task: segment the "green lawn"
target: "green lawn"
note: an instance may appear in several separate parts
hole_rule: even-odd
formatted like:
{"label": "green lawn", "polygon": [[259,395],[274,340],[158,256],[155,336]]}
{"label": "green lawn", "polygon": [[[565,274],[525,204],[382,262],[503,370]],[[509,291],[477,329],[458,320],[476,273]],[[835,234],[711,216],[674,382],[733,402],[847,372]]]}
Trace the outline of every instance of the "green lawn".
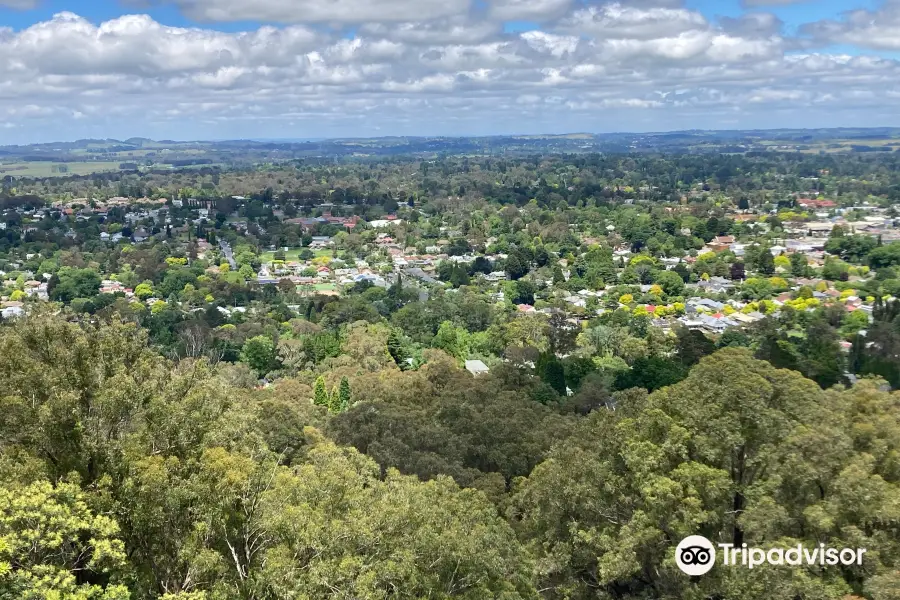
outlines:
{"label": "green lawn", "polygon": [[[293,248],[285,252],[285,260],[290,261],[295,261],[299,260],[299,255],[303,248]],[[271,251],[267,251],[260,255],[260,261],[264,264],[271,263],[274,259],[275,252]],[[313,253],[316,257],[327,256],[331,256],[332,254],[331,250],[314,250]]]}
{"label": "green lawn", "polygon": [[338,290],[337,285],[333,283],[317,283],[317,284],[297,286],[297,292],[302,295],[306,295],[307,293],[326,292],[324,291],[333,292]]}

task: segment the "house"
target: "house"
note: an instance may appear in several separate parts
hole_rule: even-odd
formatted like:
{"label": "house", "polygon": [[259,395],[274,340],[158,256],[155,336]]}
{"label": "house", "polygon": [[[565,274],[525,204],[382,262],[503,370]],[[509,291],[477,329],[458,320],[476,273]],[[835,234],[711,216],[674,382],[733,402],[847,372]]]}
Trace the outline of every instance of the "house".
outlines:
{"label": "house", "polygon": [[118,292],[125,292],[125,288],[124,285],[117,281],[111,280],[102,280],[100,288],[100,293],[109,294],[114,294]]}
{"label": "house", "polygon": [[404,270],[404,273],[417,279],[425,283],[430,284],[435,284],[440,282],[423,270],[419,268],[409,268]]}
{"label": "house", "polygon": [[0,315],[5,319],[9,319],[24,316],[24,309],[20,306],[6,306],[6,304],[14,304],[12,303],[4,303],[5,308],[0,309]]}
{"label": "house", "polygon": [[704,308],[718,311],[723,309],[725,306],[723,303],[709,299],[703,298],[701,299],[691,300],[688,302],[692,305],[699,306],[705,307]]}
{"label": "house", "polygon": [[22,302],[16,301],[7,301],[0,303],[0,313],[4,319],[18,317],[25,315],[24,305]]}
{"label": "house", "polygon": [[805,209],[827,209],[836,207],[837,205],[834,201],[822,199],[801,199],[796,203],[801,207]]}
{"label": "house", "polygon": [[816,223],[811,223],[805,224],[805,228],[807,231],[809,237],[816,237],[820,238],[829,236],[835,224],[828,222],[818,222]]}
{"label": "house", "polygon": [[586,308],[586,300],[579,296],[575,295],[573,296],[569,296],[564,299],[566,302],[580,308]]}
{"label": "house", "polygon": [[716,236],[707,246],[714,251],[719,252],[729,249],[731,245],[735,242],[734,236]]}
{"label": "house", "polygon": [[708,281],[701,281],[697,283],[697,287],[711,293],[721,293],[726,292],[734,287],[734,285],[731,281],[721,277],[713,277]]}
{"label": "house", "polygon": [[489,372],[489,369],[482,360],[468,360],[464,362],[466,370],[470,372],[473,376],[477,376],[482,375]]}
{"label": "house", "polygon": [[383,228],[393,224],[400,224],[404,221],[401,219],[394,218],[392,219],[388,219],[374,220],[369,222],[368,225],[374,228]]}
{"label": "house", "polygon": [[703,315],[699,315],[698,320],[700,320],[702,324],[702,328],[713,333],[720,333],[724,332],[726,328],[734,323],[728,319],[724,318],[719,315],[715,316]]}

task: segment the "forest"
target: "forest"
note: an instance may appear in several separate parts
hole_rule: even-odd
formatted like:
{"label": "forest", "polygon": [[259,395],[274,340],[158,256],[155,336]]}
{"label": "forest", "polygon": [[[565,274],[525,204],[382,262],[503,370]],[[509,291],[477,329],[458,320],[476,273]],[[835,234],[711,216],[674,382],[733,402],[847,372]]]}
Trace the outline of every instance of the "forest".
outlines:
{"label": "forest", "polygon": [[[887,153],[842,156],[795,154],[659,154],[364,159],[348,162],[296,160],[250,167],[6,180],[0,204],[0,600],[376,600],[403,599],[602,600],[701,599],[897,600],[900,587],[900,395],[900,239],[895,204],[900,196],[897,157]],[[689,535],[765,549],[823,545],[867,549],[861,564],[716,568],[700,578],[679,571],[675,546]]]}
{"label": "forest", "polygon": [[[667,598],[893,598],[900,583],[897,562],[900,552],[900,431],[896,398],[873,383],[824,390],[798,373],[777,368],[742,349],[726,348],[700,360],[681,382],[650,393],[634,388],[616,393],[604,409],[584,414],[528,400],[515,373],[490,374],[476,381],[439,350],[420,371],[402,372],[390,361],[387,340],[366,349],[366,373],[353,379],[361,398],[342,414],[311,403],[309,385],[289,378],[266,390],[247,385],[224,364],[212,365],[205,359],[173,362],[148,349],[146,331],[122,322],[77,322],[43,314],[0,330],[0,464],[5,475],[0,490],[0,597],[7,598]],[[824,541],[869,549],[861,567],[714,571],[698,581],[685,577],[674,567],[674,541],[696,532],[717,540],[771,547]],[[353,362],[356,349],[347,344],[341,354]]]}

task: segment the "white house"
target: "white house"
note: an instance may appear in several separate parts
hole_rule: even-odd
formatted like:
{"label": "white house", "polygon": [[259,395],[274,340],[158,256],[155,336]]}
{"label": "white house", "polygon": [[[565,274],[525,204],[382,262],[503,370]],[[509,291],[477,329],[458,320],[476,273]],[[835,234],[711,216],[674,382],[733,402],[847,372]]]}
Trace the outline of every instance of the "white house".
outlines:
{"label": "white house", "polygon": [[464,362],[466,370],[476,377],[489,372],[489,369],[482,360],[468,360]]}

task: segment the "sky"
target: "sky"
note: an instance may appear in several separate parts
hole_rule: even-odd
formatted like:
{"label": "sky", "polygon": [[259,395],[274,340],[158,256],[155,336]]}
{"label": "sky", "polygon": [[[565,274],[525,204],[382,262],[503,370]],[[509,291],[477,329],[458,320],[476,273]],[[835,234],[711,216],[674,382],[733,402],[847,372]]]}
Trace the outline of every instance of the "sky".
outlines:
{"label": "sky", "polygon": [[900,0],[355,0],[0,0],[0,145],[96,138],[142,137],[177,140],[518,134],[851,126],[900,126]]}

